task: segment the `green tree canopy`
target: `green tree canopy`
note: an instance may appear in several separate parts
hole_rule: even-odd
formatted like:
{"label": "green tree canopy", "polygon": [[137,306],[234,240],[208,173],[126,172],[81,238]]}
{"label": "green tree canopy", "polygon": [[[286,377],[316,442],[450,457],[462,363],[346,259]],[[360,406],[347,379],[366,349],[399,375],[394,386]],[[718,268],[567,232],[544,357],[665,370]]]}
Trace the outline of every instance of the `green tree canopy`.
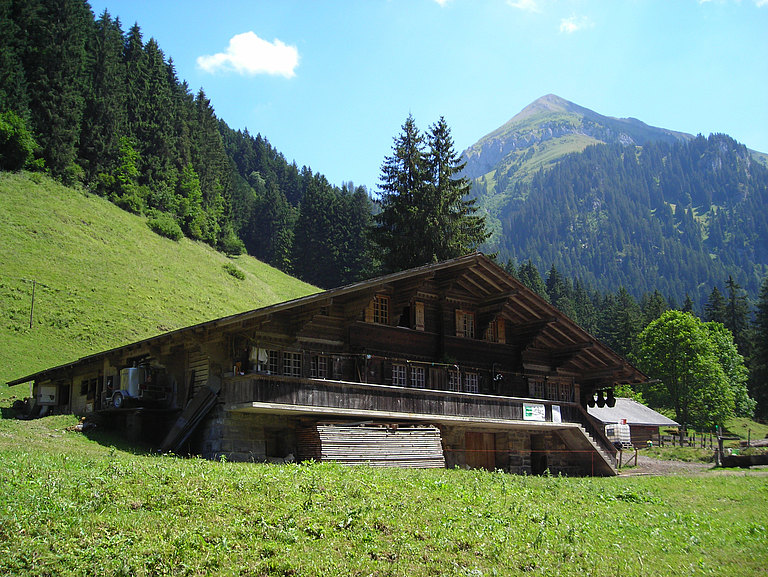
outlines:
{"label": "green tree canopy", "polygon": [[718,355],[718,350],[711,337],[709,331],[699,319],[691,314],[675,310],[664,312],[660,318],[650,323],[640,334],[640,368],[656,381],[646,385],[642,392],[645,398],[654,406],[668,407],[674,409],[677,421],[684,427],[711,428],[724,422],[734,412],[734,394]]}
{"label": "green tree canopy", "polygon": [[748,371],[744,363],[744,358],[739,352],[732,332],[721,323],[709,322],[703,324],[708,331],[711,340],[715,347],[715,352],[733,393],[734,401],[734,415],[751,418],[754,414],[756,403],[749,395],[747,387]]}

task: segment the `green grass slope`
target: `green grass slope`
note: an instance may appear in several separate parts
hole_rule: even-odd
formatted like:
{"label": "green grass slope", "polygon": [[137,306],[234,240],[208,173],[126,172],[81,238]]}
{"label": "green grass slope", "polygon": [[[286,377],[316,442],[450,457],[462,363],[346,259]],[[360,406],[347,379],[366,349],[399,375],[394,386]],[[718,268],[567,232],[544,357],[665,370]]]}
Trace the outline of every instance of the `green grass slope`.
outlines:
{"label": "green grass slope", "polygon": [[[11,395],[25,396],[27,390],[8,389],[4,383],[41,369],[178,328],[309,294],[318,290],[246,255],[231,259],[204,244],[183,239],[179,243],[159,236],[148,228],[145,218],[127,213],[104,199],[62,186],[43,176],[25,173],[0,173],[0,352],[0,401]],[[33,285],[36,280],[33,321],[30,329]]]}

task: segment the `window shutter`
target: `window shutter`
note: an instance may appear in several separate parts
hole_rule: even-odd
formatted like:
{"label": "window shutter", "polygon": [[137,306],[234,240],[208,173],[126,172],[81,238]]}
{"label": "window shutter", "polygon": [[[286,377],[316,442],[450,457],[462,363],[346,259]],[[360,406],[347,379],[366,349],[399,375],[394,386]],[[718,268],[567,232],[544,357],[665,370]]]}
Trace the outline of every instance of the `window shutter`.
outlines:
{"label": "window shutter", "polygon": [[365,310],[365,322],[369,323],[373,323],[374,319],[374,300],[372,299],[369,303]]}
{"label": "window shutter", "polygon": [[506,321],[500,317],[497,321],[497,330],[498,342],[504,344],[506,343],[505,330]]}
{"label": "window shutter", "polygon": [[415,319],[414,326],[415,330],[423,331],[425,330],[424,315],[424,302],[414,302],[414,313]]}

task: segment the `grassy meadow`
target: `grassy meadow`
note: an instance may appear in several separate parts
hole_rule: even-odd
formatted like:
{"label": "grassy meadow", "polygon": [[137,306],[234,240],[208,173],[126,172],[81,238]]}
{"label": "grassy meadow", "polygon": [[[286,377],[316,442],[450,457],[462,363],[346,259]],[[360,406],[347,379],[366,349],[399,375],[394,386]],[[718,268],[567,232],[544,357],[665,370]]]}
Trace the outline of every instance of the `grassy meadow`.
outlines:
{"label": "grassy meadow", "polygon": [[765,575],[768,559],[768,478],[764,472],[720,471],[694,476],[590,478],[532,477],[479,471],[379,469],[314,463],[285,465],[214,462],[132,452],[101,431],[85,434],[66,430],[77,422],[75,417],[61,416],[29,421],[0,419],[0,575],[294,575],[298,576],[579,575],[605,576],[690,575]]}

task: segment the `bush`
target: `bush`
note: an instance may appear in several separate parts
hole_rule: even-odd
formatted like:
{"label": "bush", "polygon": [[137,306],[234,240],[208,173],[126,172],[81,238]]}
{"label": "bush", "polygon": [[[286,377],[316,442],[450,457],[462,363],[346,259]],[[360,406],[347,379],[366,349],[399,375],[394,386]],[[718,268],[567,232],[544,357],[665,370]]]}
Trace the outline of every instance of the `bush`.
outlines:
{"label": "bush", "polygon": [[231,226],[227,225],[224,229],[218,244],[221,251],[230,256],[237,256],[243,254],[246,250],[244,243],[235,233]]}
{"label": "bush", "polygon": [[12,111],[0,114],[0,170],[8,170],[13,171],[23,169],[32,159],[35,143],[22,118]]}
{"label": "bush", "polygon": [[241,270],[231,263],[227,263],[222,266],[226,272],[232,276],[240,280],[245,280],[245,273]]}
{"label": "bush", "polygon": [[164,213],[160,213],[157,215],[149,219],[147,223],[150,229],[160,235],[175,241],[179,241],[184,235],[179,225],[173,217]]}

